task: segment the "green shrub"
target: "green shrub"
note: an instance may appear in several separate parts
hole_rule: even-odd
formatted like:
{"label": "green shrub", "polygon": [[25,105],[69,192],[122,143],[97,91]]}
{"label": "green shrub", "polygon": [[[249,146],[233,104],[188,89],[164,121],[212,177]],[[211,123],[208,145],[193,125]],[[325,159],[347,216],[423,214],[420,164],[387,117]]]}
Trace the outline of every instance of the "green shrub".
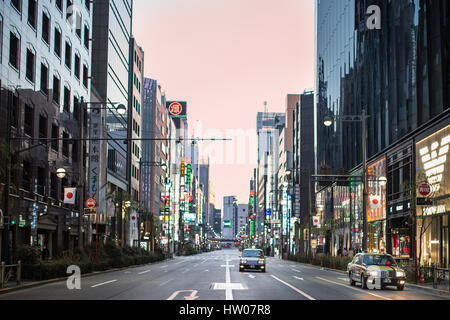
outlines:
{"label": "green shrub", "polygon": [[38,248],[30,246],[23,245],[18,247],[16,252],[17,256],[17,260],[20,260],[22,264],[26,265],[27,264],[32,265],[38,263],[39,263],[40,257],[40,253]]}

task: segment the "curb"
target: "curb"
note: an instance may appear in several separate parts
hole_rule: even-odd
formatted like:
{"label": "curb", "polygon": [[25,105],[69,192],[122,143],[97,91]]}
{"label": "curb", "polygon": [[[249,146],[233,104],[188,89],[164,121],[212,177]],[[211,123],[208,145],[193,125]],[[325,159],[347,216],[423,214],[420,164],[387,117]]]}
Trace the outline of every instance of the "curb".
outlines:
{"label": "curb", "polygon": [[[37,281],[13,287],[0,289],[0,295],[16,291],[23,290],[35,287],[67,280],[67,277],[60,277],[62,278],[48,279],[50,280]],[[82,274],[80,278],[83,278],[103,274],[124,270],[156,264],[168,261],[173,259],[166,259],[164,260],[155,262],[147,264],[139,265],[135,265],[131,266],[100,271],[91,272],[91,273]]]}
{"label": "curb", "polygon": [[412,284],[407,283],[405,286],[408,287],[415,289],[432,292],[432,293],[442,295],[450,295],[450,291],[447,291],[439,289],[431,288],[418,285]]}

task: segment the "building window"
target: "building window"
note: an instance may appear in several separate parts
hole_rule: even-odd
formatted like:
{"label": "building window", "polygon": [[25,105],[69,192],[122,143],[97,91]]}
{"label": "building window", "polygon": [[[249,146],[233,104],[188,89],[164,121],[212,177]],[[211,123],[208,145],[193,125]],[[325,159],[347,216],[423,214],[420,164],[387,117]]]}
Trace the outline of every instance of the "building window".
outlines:
{"label": "building window", "polygon": [[9,59],[10,65],[14,67],[15,69],[19,70],[19,66],[20,46],[20,41],[19,39],[14,33],[10,32],[10,48]]}
{"label": "building window", "polygon": [[35,192],[36,192],[41,195],[45,195],[46,183],[47,178],[46,173],[46,169],[44,168],[38,168],[37,179],[35,188]]}
{"label": "building window", "polygon": [[24,122],[24,133],[29,136],[32,137],[33,135],[33,126],[34,114],[34,110],[31,106],[27,105],[25,105]]}
{"label": "building window", "polygon": [[45,43],[49,45],[50,45],[50,19],[48,15],[44,12],[43,14],[42,31],[42,38]]}
{"label": "building window", "polygon": [[53,78],[53,101],[57,104],[59,105],[60,103],[60,79],[55,75]]}
{"label": "building window", "polygon": [[85,64],[83,67],[83,83],[84,87],[88,88],[88,78],[89,80],[88,68]]}
{"label": "building window", "polygon": [[84,46],[89,50],[90,33],[90,31],[88,27],[88,26],[85,25],[84,28]]}
{"label": "building window", "polygon": [[64,86],[64,98],[63,107],[64,111],[70,113],[71,91],[70,90],[67,86]]}
{"label": "building window", "polygon": [[29,49],[27,49],[26,64],[26,78],[33,83],[35,82],[35,54]]}
{"label": "building window", "polygon": [[80,56],[76,54],[75,57],[74,74],[77,79],[80,79],[80,75],[81,61]]}
{"label": "building window", "polygon": [[20,12],[21,12],[21,9],[22,5],[21,0],[11,0],[11,3],[14,8]]}
{"label": "building window", "polygon": [[43,63],[41,63],[41,86],[40,90],[46,95],[48,95],[48,89],[49,91],[48,82],[48,77],[49,79],[48,71],[48,67]]}
{"label": "building window", "polygon": [[88,12],[90,12],[90,0],[86,0],[84,1],[85,5],[85,6]]}
{"label": "building window", "polygon": [[31,162],[25,161],[23,161],[23,172],[22,183],[22,187],[24,190],[31,191],[32,173],[32,167]]}
{"label": "building window", "polygon": [[54,151],[59,152],[59,139],[58,141],[59,135],[59,128],[56,124],[52,124],[52,134],[51,139],[52,137],[51,147]]}
{"label": "building window", "polygon": [[45,116],[41,115],[39,117],[39,138],[42,139],[46,139],[47,137],[47,119]]}
{"label": "building window", "polygon": [[82,34],[82,18],[80,14],[78,12],[76,15],[75,29],[76,28],[75,32],[79,39],[81,39]]}
{"label": "building window", "polygon": [[72,7],[73,5],[73,1],[71,0],[67,0],[66,5],[66,20],[69,20],[70,17],[73,13]]}
{"label": "building window", "polygon": [[72,49],[70,43],[66,41],[65,52],[65,65],[67,66],[70,71],[71,69],[71,61]]}
{"label": "building window", "polygon": [[68,157],[69,157],[69,134],[65,132],[63,132],[62,150],[63,156]]}
{"label": "building window", "polygon": [[78,120],[80,119],[80,102],[78,97],[76,96],[74,96],[73,113],[75,119]]}
{"label": "building window", "polygon": [[11,125],[16,128],[19,128],[19,116],[20,112],[19,97],[14,94],[13,93],[11,97],[12,99],[12,121]]}
{"label": "building window", "polygon": [[55,33],[54,50],[55,54],[59,57],[61,57],[62,45],[62,36],[61,31],[57,28],[55,26]]}
{"label": "building window", "polygon": [[28,23],[34,28],[32,29],[36,29],[36,23],[37,1],[35,0],[29,0],[28,3]]}
{"label": "building window", "polygon": [[62,0],[56,0],[55,3],[57,8],[62,12]]}

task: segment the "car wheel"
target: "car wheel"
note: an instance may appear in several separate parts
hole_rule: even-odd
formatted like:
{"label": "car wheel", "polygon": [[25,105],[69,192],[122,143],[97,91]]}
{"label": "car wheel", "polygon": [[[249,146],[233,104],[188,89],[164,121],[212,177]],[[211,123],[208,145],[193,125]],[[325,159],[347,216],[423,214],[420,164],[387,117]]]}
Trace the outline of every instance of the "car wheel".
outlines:
{"label": "car wheel", "polygon": [[351,286],[355,286],[355,282],[352,278],[352,272],[349,272],[349,282]]}
{"label": "car wheel", "polygon": [[361,286],[363,289],[367,289],[367,279],[363,274],[361,277]]}
{"label": "car wheel", "polygon": [[398,291],[403,291],[404,289],[404,285],[398,285],[397,288]]}

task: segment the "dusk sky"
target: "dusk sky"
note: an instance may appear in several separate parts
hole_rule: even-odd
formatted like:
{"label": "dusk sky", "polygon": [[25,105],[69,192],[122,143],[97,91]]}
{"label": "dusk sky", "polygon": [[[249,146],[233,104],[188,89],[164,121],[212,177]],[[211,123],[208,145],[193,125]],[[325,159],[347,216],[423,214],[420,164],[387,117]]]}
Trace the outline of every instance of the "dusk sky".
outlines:
{"label": "dusk sky", "polygon": [[[187,100],[189,130],[196,128],[196,137],[234,138],[232,142],[200,142],[204,159],[209,153],[211,160],[210,179],[215,190],[216,208],[223,208],[223,196],[234,195],[238,197],[238,203],[248,203],[249,181],[257,164],[256,115],[265,109],[263,103],[267,100],[269,112],[285,112],[287,94],[299,93],[314,87],[314,0],[134,0],[133,34],[145,53],[145,76],[157,80],[166,94],[167,100]],[[236,138],[236,132],[250,132],[250,136]]]}

